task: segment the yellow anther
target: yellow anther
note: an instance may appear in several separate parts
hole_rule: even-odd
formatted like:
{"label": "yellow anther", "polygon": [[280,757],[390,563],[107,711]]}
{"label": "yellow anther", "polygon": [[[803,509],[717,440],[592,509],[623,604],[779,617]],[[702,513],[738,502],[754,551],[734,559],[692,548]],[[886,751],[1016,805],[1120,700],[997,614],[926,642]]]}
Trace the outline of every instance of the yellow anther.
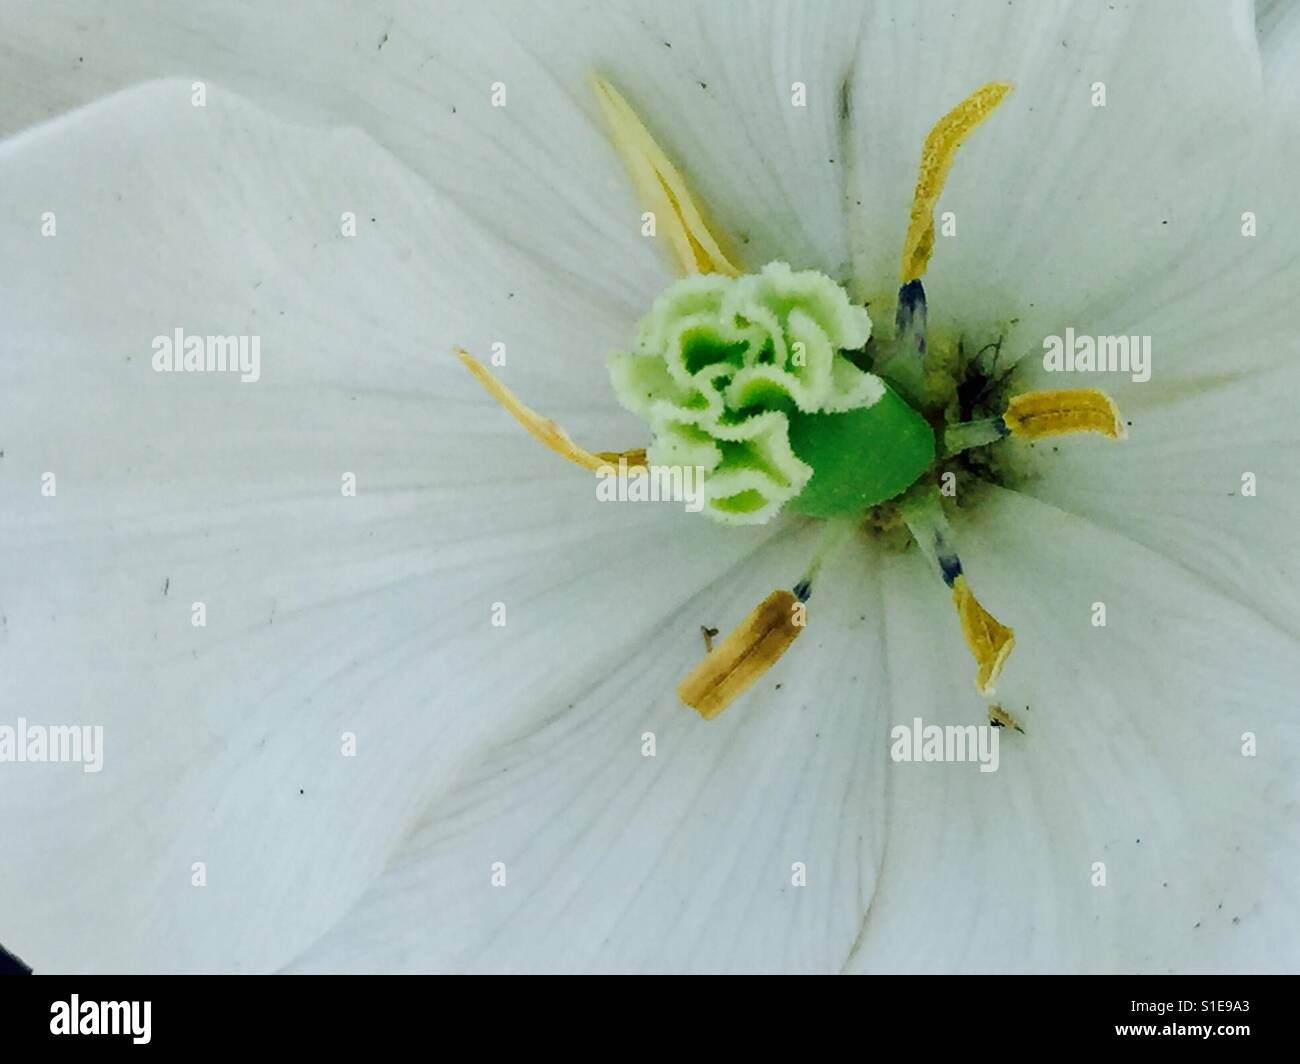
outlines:
{"label": "yellow anther", "polygon": [[976,686],[983,695],[993,694],[997,679],[1006,660],[1014,646],[1014,632],[1001,624],[984,609],[971,591],[964,575],[959,575],[952,584],[952,597],[959,617],[964,638],[977,664]]}
{"label": "yellow anther", "polygon": [[735,277],[743,272],[730,261],[705,220],[705,212],[692,195],[683,177],[621,94],[605,78],[592,74],[592,85],[610,127],[613,141],[628,170],[640,200],[654,214],[656,232],[666,236],[681,273],[717,273]]}
{"label": "yellow anther", "polygon": [[480,362],[462,348],[453,348],[456,355],[495,400],[499,403],[529,432],[543,444],[563,457],[593,472],[610,467],[618,467],[620,459],[625,459],[628,471],[637,471],[646,467],[645,449],[637,449],[621,452],[592,452],[576,444],[561,427],[554,422],[538,414],[522,402]]}
{"label": "yellow anther", "polygon": [[611,452],[607,451],[595,452],[595,457],[602,463],[600,468],[606,465],[618,468],[620,461],[625,462],[628,472],[637,472],[648,468],[645,448],[638,448],[620,452]]}
{"label": "yellow anther", "polygon": [[788,590],[776,590],[760,603],[722,642],[717,644],[678,686],[678,694],[682,701],[696,710],[706,720],[714,718],[748,688],[778,660],[803,630],[805,616],[803,604]]}
{"label": "yellow anther", "polygon": [[921,156],[908,229],[901,261],[901,280],[905,283],[921,277],[925,272],[934,244],[934,209],[941,194],[956,151],[967,135],[988,117],[1013,87],[1010,82],[990,82],[976,90],[938,121],[926,138]]}
{"label": "yellow anther", "polygon": [[1073,390],[1046,390],[1023,393],[1010,399],[1003,420],[1010,432],[1017,437],[1032,439],[1082,432],[1098,432],[1112,439],[1123,439],[1126,433],[1116,404],[1106,393],[1096,389],[1077,389]]}
{"label": "yellow anther", "polygon": [[1000,704],[994,703],[988,706],[988,716],[990,725],[1013,729],[1023,734],[1024,729],[1015,717],[1004,709]]}

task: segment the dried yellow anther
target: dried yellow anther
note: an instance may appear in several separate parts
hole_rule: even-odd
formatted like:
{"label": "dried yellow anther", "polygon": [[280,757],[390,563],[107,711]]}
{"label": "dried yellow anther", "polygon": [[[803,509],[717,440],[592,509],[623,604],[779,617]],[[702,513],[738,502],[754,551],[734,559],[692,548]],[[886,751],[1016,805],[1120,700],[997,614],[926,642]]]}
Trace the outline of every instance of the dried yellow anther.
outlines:
{"label": "dried yellow anther", "polygon": [[706,214],[692,195],[684,179],[622,95],[605,78],[592,74],[593,88],[610,127],[613,141],[628,170],[641,201],[654,215],[656,231],[666,235],[681,273],[718,273],[734,277],[743,272],[730,261],[704,219]]}
{"label": "dried yellow anther", "polygon": [[976,684],[981,693],[987,695],[993,693],[997,678],[1014,645],[1014,632],[1001,624],[984,609],[971,591],[964,575],[959,575],[952,584],[952,597],[959,617],[964,638],[978,666]]}
{"label": "dried yellow anther", "polygon": [[743,620],[722,642],[717,644],[678,686],[678,694],[682,701],[696,710],[705,720],[714,718],[749,687],[778,660],[803,630],[804,607],[790,591],[778,590],[772,593]]}
{"label": "dried yellow anther", "polygon": [[1013,87],[1010,82],[990,82],[976,90],[939,120],[927,136],[922,150],[910,219],[900,267],[901,279],[904,283],[921,277],[925,272],[934,244],[934,228],[933,213],[952,165],[955,152],[968,134],[987,118]]}
{"label": "dried yellow anther", "polygon": [[554,422],[538,414],[522,402],[479,361],[458,346],[452,350],[495,400],[499,403],[528,431],[543,444],[566,459],[594,472],[610,467],[618,468],[620,459],[626,460],[626,467],[630,472],[646,468],[645,449],[636,449],[623,452],[592,452],[576,444],[561,427]]}
{"label": "dried yellow anther", "polygon": [[616,469],[621,461],[625,462],[628,472],[635,473],[648,469],[648,464],[644,447],[620,452],[595,452],[595,456],[603,465],[607,465]]}
{"label": "dried yellow anther", "polygon": [[991,725],[1013,729],[1023,734],[1024,729],[1013,715],[1008,712],[999,704],[993,703],[988,706],[988,717]]}
{"label": "dried yellow anther", "polygon": [[1012,397],[1002,419],[1012,434],[1021,438],[1032,439],[1081,432],[1098,432],[1112,439],[1123,439],[1126,433],[1116,405],[1106,393],[1096,389],[1048,390],[1028,392]]}

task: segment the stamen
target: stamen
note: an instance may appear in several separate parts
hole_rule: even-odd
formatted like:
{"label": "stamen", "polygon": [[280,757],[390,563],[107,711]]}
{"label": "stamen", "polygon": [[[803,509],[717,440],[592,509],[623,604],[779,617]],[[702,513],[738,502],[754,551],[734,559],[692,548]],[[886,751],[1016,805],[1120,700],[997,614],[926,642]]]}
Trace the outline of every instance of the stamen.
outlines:
{"label": "stamen", "polygon": [[978,666],[976,680],[977,690],[986,695],[993,693],[997,679],[1006,660],[1014,647],[1014,634],[1011,629],[1001,624],[984,609],[971,591],[963,574],[952,583],[952,597],[960,620],[964,638]]}
{"label": "stamen", "polygon": [[837,553],[857,526],[857,517],[829,519],[823,526],[812,556],[801,578],[792,589],[798,601],[806,603],[811,595],[813,583],[826,561]]}
{"label": "stamen", "polygon": [[784,653],[803,630],[803,608],[796,595],[787,590],[781,589],[772,592],[720,643],[716,645],[679,685],[678,694],[683,702],[697,711],[706,720],[713,719],[770,668]]}
{"label": "stamen", "polygon": [[915,403],[920,399],[924,391],[927,320],[927,302],[924,287],[919,279],[913,279],[900,287],[895,315],[895,336],[872,369],[883,377],[905,397]]}
{"label": "stamen", "polygon": [[965,641],[977,664],[976,686],[983,695],[991,694],[1002,668],[1014,645],[1014,633],[985,610],[971,592],[953,542],[952,530],[947,521],[937,492],[930,485],[911,491],[899,504],[900,511],[921,550],[939,571],[946,585],[950,587]]}
{"label": "stamen", "polygon": [[944,514],[938,493],[929,485],[919,485],[907,493],[899,502],[899,511],[907,524],[920,550],[940,573],[946,585],[951,588],[963,570],[953,542],[952,530]]}
{"label": "stamen", "polygon": [[1028,392],[1012,397],[1002,419],[1011,433],[1019,438],[1034,439],[1080,432],[1098,432],[1112,439],[1124,439],[1126,433],[1116,405],[1106,393],[1096,389],[1048,390]]}
{"label": "stamen", "polygon": [[988,716],[990,725],[994,727],[1002,727],[1011,728],[1024,735],[1025,731],[1016,718],[1008,712],[999,704],[994,703],[988,706]]}
{"label": "stamen", "polygon": [[1013,86],[1008,82],[990,82],[975,91],[950,111],[932,128],[925,141],[920,161],[909,225],[901,262],[900,275],[904,283],[921,277],[925,272],[934,244],[933,212],[951,167],[956,150],[967,136],[992,113]]}
{"label": "stamen", "polygon": [[480,362],[462,348],[457,347],[452,350],[462,362],[495,400],[499,403],[530,433],[543,444],[561,456],[593,472],[597,472],[609,467],[620,468],[620,460],[625,461],[628,472],[639,472],[647,467],[645,449],[636,449],[620,452],[592,452],[575,443],[559,425],[535,412],[521,401]]}
{"label": "stamen", "polygon": [[599,103],[611,129],[613,142],[628,170],[640,199],[655,215],[656,223],[666,235],[682,273],[719,273],[734,277],[743,273],[728,258],[705,221],[704,212],[692,195],[684,179],[622,95],[605,78],[592,74],[592,83]]}
{"label": "stamen", "polygon": [[953,456],[969,449],[998,441],[1009,435],[1010,431],[1002,417],[996,417],[949,425],[943,430],[944,458]]}
{"label": "stamen", "polygon": [[924,287],[920,279],[911,279],[900,287],[895,317],[895,338],[916,354],[924,356],[925,352],[927,323],[927,303]]}
{"label": "stamen", "polygon": [[711,646],[706,656],[679,685],[678,693],[683,702],[697,710],[704,719],[712,719],[747,689],[779,659],[803,630],[806,620],[804,605],[810,598],[814,581],[824,565],[848,539],[857,525],[853,518],[826,521],[808,565],[792,591],[775,590],[757,607],[719,644]]}

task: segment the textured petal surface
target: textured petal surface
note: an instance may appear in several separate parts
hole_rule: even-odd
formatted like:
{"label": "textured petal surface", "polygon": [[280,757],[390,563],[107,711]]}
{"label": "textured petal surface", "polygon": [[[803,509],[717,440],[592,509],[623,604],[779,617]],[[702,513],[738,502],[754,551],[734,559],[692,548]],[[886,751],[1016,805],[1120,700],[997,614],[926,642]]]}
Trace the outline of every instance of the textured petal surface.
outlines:
{"label": "textured petal surface", "polygon": [[[1300,545],[1294,531],[1300,518],[1300,479],[1294,459],[1300,439],[1295,396],[1300,392],[1300,347],[1295,336],[1294,295],[1300,272],[1294,249],[1300,239],[1300,217],[1294,209],[1293,176],[1300,166],[1300,144],[1290,107],[1274,101],[1257,118],[1255,135],[1233,169],[1204,174],[1205,208],[1186,229],[1174,263],[1135,277],[1129,295],[1078,317],[1059,317],[1053,332],[1126,337],[1149,346],[1148,380],[1135,373],[1047,373],[1037,351],[1024,358],[1015,381],[1018,388],[1091,386],[1105,388],[1117,401],[1128,426],[1128,440],[1118,449],[1097,440],[1075,440],[1021,454],[1029,477],[1024,490],[1114,530],[1175,561],[1294,636],[1300,637],[1300,596],[1294,575],[1300,570]],[[1185,192],[1189,205],[1197,191]]]}
{"label": "textured petal surface", "polygon": [[675,682],[700,653],[699,622],[725,630],[740,619],[775,578],[799,571],[812,546],[811,537],[790,535],[693,599],[684,615],[661,627],[608,673],[592,677],[555,719],[496,748],[416,832],[380,880],[327,938],[297,961],[295,970],[682,971],[836,971],[843,963],[871,898],[880,854],[884,736],[877,586],[863,552],[848,552],[824,575],[825,594],[814,591],[807,632],[753,690],[714,721],[704,722],[676,701]]}
{"label": "textured petal surface", "polygon": [[922,144],[930,127],[950,108],[986,81],[1011,81],[1016,89],[959,150],[938,209],[952,214],[950,230],[941,225],[927,280],[932,326],[994,329],[1016,319],[1021,327],[1010,339],[1031,346],[1065,320],[1116,301],[1143,273],[1170,265],[1222,196],[1225,174],[1254,130],[1244,120],[1259,106],[1260,74],[1249,3],[940,3],[874,4],[864,17],[852,86],[854,273],[865,293],[892,296]]}
{"label": "textured petal surface", "polygon": [[1300,640],[1300,537],[1300,474],[1295,467],[1300,444],[1296,397],[1300,392],[1300,367],[1245,374],[1213,387],[1185,390],[1160,388],[1157,380],[1127,389],[1120,408],[1128,423],[1129,440],[1117,445],[1094,439],[1071,439],[1053,447],[1039,443],[1026,457],[1031,474],[1023,490],[1128,538],[1181,566],[1184,581],[1203,581],[1277,628]]}
{"label": "textured petal surface", "polygon": [[[2,114],[11,129],[122,85],[163,74],[213,79],[301,118],[356,124],[493,228],[567,272],[583,278],[612,242],[624,251],[624,273],[647,278],[663,263],[640,234],[642,220],[621,163],[609,142],[587,76],[599,68],[623,93],[738,245],[741,260],[752,268],[777,258],[840,275],[847,260],[834,131],[835,98],[854,46],[859,5],[851,3],[768,5],[571,1],[538,6],[521,0],[441,0],[436,4],[374,0],[324,10],[308,0],[266,5],[253,0],[202,8],[159,0],[131,0],[107,10],[95,2],[74,2],[55,10],[39,3],[13,3],[0,18],[1,52],[17,86]],[[564,243],[552,241],[544,219],[569,229]],[[496,86],[505,87],[504,107],[491,103]]]}
{"label": "textured petal surface", "polygon": [[[828,579],[834,589],[806,636],[755,694],[707,728],[683,721],[662,690],[674,674],[652,660],[680,656],[687,636],[664,634],[555,721],[496,750],[413,836],[379,882],[329,936],[293,964],[293,970],[579,970],[1120,971],[1288,970],[1294,967],[1300,928],[1291,900],[1300,882],[1300,842],[1295,825],[1300,729],[1288,707],[1299,673],[1292,639],[1150,551],[1035,501],[1002,493],[961,530],[967,567],[992,611],[1017,626],[1019,644],[1001,685],[1002,703],[1025,723],[1026,735],[1001,733],[998,769],[984,774],[973,764],[889,763],[887,725],[983,723],[983,701],[972,691],[965,651],[940,584],[916,556],[869,558],[881,575],[881,609],[854,620],[852,603],[875,599],[877,577],[853,578],[863,558],[845,558]],[[853,829],[874,835],[880,770],[887,770],[885,857],[873,900],[868,846]],[[806,860],[808,887],[789,887],[790,859]],[[643,729],[656,732],[657,756],[642,757]],[[1098,600],[1108,609],[1105,627],[1091,624]]]}
{"label": "textured petal surface", "polygon": [[1256,26],[1268,88],[1293,103],[1300,100],[1300,70],[1296,63],[1300,50],[1300,8],[1289,0],[1257,0]]}
{"label": "textured petal surface", "polygon": [[[1293,706],[1300,670],[1293,640],[1153,552],[1041,504],[1008,493],[959,526],[967,572],[990,610],[1016,628],[1017,647],[999,685],[999,702],[1019,717],[1027,733],[1001,735],[999,770],[982,774],[974,764],[896,762],[889,767],[889,826],[884,871],[850,970],[961,971],[1294,971],[1300,946],[1300,921],[1293,902],[1300,879],[1300,833],[1296,828],[1299,726]],[[976,723],[983,709],[961,667],[964,652],[941,593],[918,600],[919,560],[907,556],[885,573],[887,671],[893,723],[909,724],[916,714],[936,724]],[[1096,602],[1106,605],[1106,626],[1093,626]],[[1244,756],[1248,732],[1256,738],[1254,756]]]}
{"label": "textured petal surface", "polygon": [[[563,692],[626,648],[763,535],[725,537],[676,508],[596,505],[592,482],[531,442],[450,357],[451,343],[508,345],[507,377],[592,441],[636,429],[610,399],[598,355],[631,333],[627,321],[473,225],[362,135],[294,129],[215,88],[206,108],[192,107],[189,83],[169,81],[138,88],[0,145],[6,193],[1,233],[7,383],[0,397],[3,563],[0,685],[10,720],[104,727],[104,770],[85,774],[75,765],[9,764],[0,776],[7,858],[0,873],[4,941],[39,969],[270,969],[303,949],[350,904],[415,817],[487,737],[552,714]],[[260,341],[260,377],[153,371],[151,342],[182,327],[188,335],[252,335]],[[668,538],[682,555],[650,582],[634,559],[661,557]],[[574,372],[581,351],[589,351],[590,383]],[[357,215],[357,236],[341,235],[344,211]],[[206,887],[191,887],[194,862],[206,865]],[[490,624],[498,601],[507,609],[505,628]]]}
{"label": "textured petal surface", "polygon": [[[326,16],[314,5],[237,3],[214,9],[140,1],[124,5],[5,5],[0,51],[15,87],[0,107],[7,132],[146,77],[181,75],[5,143],[1,309],[12,354],[0,405],[4,564],[0,691],[31,720],[105,725],[105,772],[26,764],[0,778],[14,857],[0,872],[0,911],[20,914],[0,938],[39,968],[209,968],[579,970],[1180,970],[1296,967],[1296,599],[1294,134],[1284,111],[1286,19],[1271,16],[1262,77],[1247,3],[804,5],[570,5],[366,3]],[[725,626],[807,557],[799,530],[755,555],[770,530],[737,534],[664,508],[594,506],[590,483],[531,446],[444,353],[507,344],[509,385],[594,447],[643,442],[609,398],[600,355],[622,344],[666,276],[583,80],[593,65],[617,81],[754,266],[778,256],[892,297],[918,151],[932,122],[980,82],[1008,78],[1018,89],[961,151],[939,208],[956,212],[926,278],[935,326],[1003,342],[1026,386],[1068,383],[1033,370],[1041,337],[1066,329],[1153,337],[1152,381],[1105,380],[1133,425],[1124,448],[1083,439],[1022,454],[1031,499],[996,496],[959,530],[976,590],[1020,638],[1001,688],[1029,735],[1004,737],[998,773],[963,765],[892,765],[884,785],[889,723],[983,721],[946,595],[917,559],[845,558],[813,608],[815,627],[752,697],[707,726],[676,704],[671,686],[698,653],[698,625]],[[149,340],[174,328],[263,338],[260,382],[152,374]],[[351,123],[368,135],[290,128],[232,94],[319,129]],[[850,132],[838,130],[845,79],[853,90]],[[357,238],[339,236],[343,211],[360,219]],[[190,106],[194,80],[206,81],[208,108]],[[504,630],[487,623],[495,601],[510,609]],[[358,735],[358,757],[339,756],[344,731]],[[58,238],[40,236],[43,211],[58,216]],[[357,497],[340,496],[342,472],[357,472]],[[192,862],[207,863],[208,887],[191,887]],[[1088,622],[1095,601],[1108,603],[1108,627]]]}

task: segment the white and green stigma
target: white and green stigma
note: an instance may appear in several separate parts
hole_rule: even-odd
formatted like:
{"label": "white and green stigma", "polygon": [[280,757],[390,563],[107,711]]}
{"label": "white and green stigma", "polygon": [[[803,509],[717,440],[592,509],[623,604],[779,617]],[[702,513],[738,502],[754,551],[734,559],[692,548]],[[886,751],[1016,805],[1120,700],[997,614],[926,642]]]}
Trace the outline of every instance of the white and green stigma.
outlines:
{"label": "white and green stigma", "polygon": [[905,491],[934,461],[936,452],[933,428],[880,377],[861,368],[849,355],[865,348],[873,325],[865,308],[853,305],[844,289],[824,274],[774,261],[755,274],[732,277],[715,274],[685,276],[664,291],[637,328],[633,351],[609,356],[609,371],[614,391],[622,406],[648,421],[652,436],[645,455],[652,466],[690,466],[704,470],[705,513],[726,524],[763,524],[784,507],[819,518],[856,513]]}

